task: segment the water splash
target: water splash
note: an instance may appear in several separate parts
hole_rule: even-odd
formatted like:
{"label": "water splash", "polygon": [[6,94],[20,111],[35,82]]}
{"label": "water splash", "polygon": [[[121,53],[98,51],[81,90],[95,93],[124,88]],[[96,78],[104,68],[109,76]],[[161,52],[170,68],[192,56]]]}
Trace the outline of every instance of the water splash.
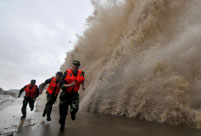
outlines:
{"label": "water splash", "polygon": [[88,111],[105,113],[115,115],[123,115],[131,117],[136,117],[152,121],[165,122],[171,124],[188,126],[197,128],[201,127],[201,43],[201,20],[199,16],[201,15],[201,1],[197,0],[188,1],[178,0],[142,0],[124,0],[116,2],[109,1],[104,3],[93,1],[95,9],[93,15],[88,18],[88,27],[83,36],[78,37],[78,41],[74,50],[68,53],[65,62],[61,67],[62,71],[70,67],[71,59],[79,59],[81,62],[81,67],[86,73],[86,92],[82,93],[81,108]]}

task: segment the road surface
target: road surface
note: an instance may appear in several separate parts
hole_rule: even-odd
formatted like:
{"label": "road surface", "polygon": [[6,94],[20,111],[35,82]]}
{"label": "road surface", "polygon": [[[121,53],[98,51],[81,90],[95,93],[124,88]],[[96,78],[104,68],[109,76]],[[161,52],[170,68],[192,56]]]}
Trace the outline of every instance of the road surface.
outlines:
{"label": "road surface", "polygon": [[0,135],[11,136],[71,136],[201,136],[201,130],[195,129],[176,126],[172,126],[163,124],[130,118],[115,116],[106,115],[95,113],[90,113],[79,110],[76,121],[72,121],[68,115],[64,132],[60,132],[59,127],[58,118],[59,120],[59,114],[58,103],[54,104],[52,115],[52,121],[48,122],[47,123],[46,118],[42,117],[42,114],[45,103],[44,99],[42,100],[37,100],[36,105],[34,111],[31,112],[29,107],[27,105],[27,117],[25,120],[21,120],[21,111],[20,113],[23,98],[21,98],[16,100],[12,103],[7,104],[9,105],[4,104],[4,108],[0,108]]}

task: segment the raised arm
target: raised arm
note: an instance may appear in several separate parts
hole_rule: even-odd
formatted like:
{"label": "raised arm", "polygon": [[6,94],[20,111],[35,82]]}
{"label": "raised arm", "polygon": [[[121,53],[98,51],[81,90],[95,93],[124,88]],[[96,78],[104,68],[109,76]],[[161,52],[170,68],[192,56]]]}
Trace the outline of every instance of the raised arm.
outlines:
{"label": "raised arm", "polygon": [[50,78],[46,80],[45,81],[45,82],[40,84],[39,87],[39,93],[41,94],[46,85],[50,83],[53,77],[51,78]]}
{"label": "raised arm", "polygon": [[18,97],[19,98],[23,92],[26,87],[26,84],[24,87],[20,89]]}

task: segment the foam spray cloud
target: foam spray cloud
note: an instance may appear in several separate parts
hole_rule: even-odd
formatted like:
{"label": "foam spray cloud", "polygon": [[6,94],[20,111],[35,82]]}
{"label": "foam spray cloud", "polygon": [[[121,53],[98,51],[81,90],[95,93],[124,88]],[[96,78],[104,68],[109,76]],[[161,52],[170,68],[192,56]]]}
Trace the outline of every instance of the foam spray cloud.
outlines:
{"label": "foam spray cloud", "polygon": [[195,0],[189,1],[179,0],[126,0],[122,1],[112,1],[106,2],[96,1],[92,1],[95,7],[94,14],[88,18],[88,28],[79,39],[73,51],[68,53],[65,62],[61,67],[63,71],[70,66],[72,59],[78,59],[82,62],[81,67],[86,73],[87,92],[81,94],[82,98],[81,103],[82,110],[115,115],[122,115],[144,119],[151,121],[165,122],[171,124],[182,125],[199,128],[201,127],[201,96],[201,68],[201,23],[200,14],[201,0]]}

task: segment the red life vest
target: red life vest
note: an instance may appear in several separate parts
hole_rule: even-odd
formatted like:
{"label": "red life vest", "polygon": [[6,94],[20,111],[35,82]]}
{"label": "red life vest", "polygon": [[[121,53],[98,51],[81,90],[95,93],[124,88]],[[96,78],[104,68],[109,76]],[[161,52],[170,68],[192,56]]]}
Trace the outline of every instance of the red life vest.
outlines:
{"label": "red life vest", "polygon": [[[47,91],[49,94],[52,94],[55,96],[59,93],[60,89],[59,87],[59,83],[56,84],[56,77],[53,77],[50,83],[49,84]],[[54,93],[55,94],[53,94],[53,93]]]}
{"label": "red life vest", "polygon": [[73,89],[75,91],[73,92],[78,92],[78,91],[80,88],[80,84],[82,84],[83,83],[85,79],[81,70],[78,70],[76,78],[74,75],[71,69],[69,69],[68,68],[67,73],[65,80],[67,84],[69,84],[75,81],[76,83],[74,87],[68,87],[66,90],[66,92],[70,93]]}
{"label": "red life vest", "polygon": [[28,84],[25,89],[24,89],[26,93],[25,96],[31,98],[35,98],[37,93],[37,85],[34,85],[30,90],[30,86],[32,85]]}

